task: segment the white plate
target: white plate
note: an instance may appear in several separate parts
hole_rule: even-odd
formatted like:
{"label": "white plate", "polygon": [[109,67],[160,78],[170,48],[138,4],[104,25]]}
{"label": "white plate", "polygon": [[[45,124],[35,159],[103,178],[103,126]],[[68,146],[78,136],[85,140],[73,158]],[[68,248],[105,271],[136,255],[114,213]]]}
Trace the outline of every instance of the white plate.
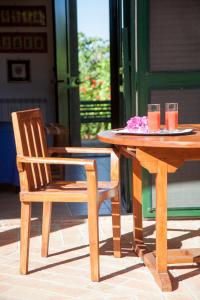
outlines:
{"label": "white plate", "polygon": [[147,135],[147,136],[151,135],[158,136],[175,135],[185,135],[189,134],[193,132],[193,130],[192,128],[184,129],[179,129],[172,131],[171,131],[164,129],[159,130],[161,131],[149,132],[143,132],[138,130],[134,131],[128,131],[130,130],[123,128],[125,129],[113,130],[111,131],[118,134],[135,135]]}

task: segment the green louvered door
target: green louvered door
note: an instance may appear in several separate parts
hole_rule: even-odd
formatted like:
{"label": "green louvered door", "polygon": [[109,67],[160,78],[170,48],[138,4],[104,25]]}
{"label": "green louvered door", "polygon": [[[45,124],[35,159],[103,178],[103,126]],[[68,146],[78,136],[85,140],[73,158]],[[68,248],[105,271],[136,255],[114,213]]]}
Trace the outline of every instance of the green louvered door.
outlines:
{"label": "green louvered door", "polygon": [[60,123],[69,129],[69,143],[73,146],[80,146],[80,106],[79,91],[78,78],[79,74],[78,67],[78,51],[77,28],[77,9],[76,0],[54,0],[55,35],[56,49],[56,69],[58,104],[58,117]]}
{"label": "green louvered door", "polygon": [[[138,61],[138,107],[140,115],[145,115],[146,111],[147,103],[161,103],[163,108],[165,102],[179,102],[179,119],[180,123],[200,123],[200,1],[196,0],[139,0],[138,3]],[[169,216],[200,216],[200,162],[186,162],[175,174],[169,174],[168,202]],[[155,201],[154,180],[144,171],[144,190],[143,194],[144,212],[144,217],[154,217],[155,209]]]}
{"label": "green louvered door", "polygon": [[[135,29],[136,31],[135,22],[135,1],[131,0],[126,0],[128,1],[123,1],[122,9],[123,13],[122,24],[122,32],[121,30],[122,38],[122,53],[123,87],[123,126],[125,126],[128,119],[132,116],[136,114],[136,62],[135,39]],[[132,163],[131,159],[124,159],[122,168],[123,168],[124,198],[126,199],[126,203],[127,211],[131,211],[132,197],[131,192],[132,188],[132,184],[131,173]]]}

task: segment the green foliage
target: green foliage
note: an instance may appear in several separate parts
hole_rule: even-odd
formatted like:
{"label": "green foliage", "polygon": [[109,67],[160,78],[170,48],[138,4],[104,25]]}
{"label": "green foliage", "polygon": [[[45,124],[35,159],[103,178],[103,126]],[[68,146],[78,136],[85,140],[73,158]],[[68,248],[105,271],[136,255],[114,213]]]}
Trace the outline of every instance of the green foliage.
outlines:
{"label": "green foliage", "polygon": [[78,33],[79,43],[79,61],[80,81],[82,82],[80,86],[80,100],[106,100],[110,99],[110,70],[109,47],[109,42],[100,38],[87,37],[84,33]]}
{"label": "green foliage", "polygon": [[[96,37],[87,37],[84,33],[80,32],[78,35],[79,47],[79,60],[80,82],[81,80],[80,89],[80,100],[89,100],[87,101],[96,100],[110,100],[110,69],[109,46],[109,41]],[[81,125],[81,135],[82,139],[87,138],[95,138],[96,134],[101,130],[105,130],[110,128],[110,124],[106,123],[87,123]]]}
{"label": "green foliage", "polygon": [[99,122],[97,123],[85,123],[81,124],[81,138],[84,139],[95,139],[98,132],[111,129],[111,123],[105,122],[99,123]]}

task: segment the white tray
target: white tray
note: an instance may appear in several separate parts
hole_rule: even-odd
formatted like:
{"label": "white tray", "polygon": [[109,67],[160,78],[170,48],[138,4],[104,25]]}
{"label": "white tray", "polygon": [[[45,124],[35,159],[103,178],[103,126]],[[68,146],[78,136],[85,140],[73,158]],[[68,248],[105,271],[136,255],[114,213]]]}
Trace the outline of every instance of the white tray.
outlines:
{"label": "white tray", "polygon": [[134,135],[138,135],[157,136],[180,135],[185,135],[189,134],[193,132],[193,130],[192,128],[189,128],[185,129],[177,129],[173,131],[171,131],[164,129],[159,130],[161,131],[147,132],[143,132],[138,130],[134,131],[130,131],[127,129],[112,130],[114,131],[112,132],[119,134]]}

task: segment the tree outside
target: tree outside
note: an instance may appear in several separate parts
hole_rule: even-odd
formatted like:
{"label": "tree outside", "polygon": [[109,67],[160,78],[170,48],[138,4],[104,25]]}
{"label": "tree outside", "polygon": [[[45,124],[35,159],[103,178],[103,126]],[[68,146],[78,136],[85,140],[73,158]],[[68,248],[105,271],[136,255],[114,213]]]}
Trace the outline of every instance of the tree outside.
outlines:
{"label": "tree outside", "polygon": [[[80,82],[81,80],[80,89],[80,101],[97,101],[110,100],[110,69],[109,46],[109,41],[98,37],[87,37],[84,33],[80,32],[78,35],[79,43],[79,60]],[[85,123],[81,124],[81,135],[82,139],[88,139],[95,138],[96,134],[101,130],[105,130],[111,127],[111,125],[107,123],[102,122],[98,123]]]}

